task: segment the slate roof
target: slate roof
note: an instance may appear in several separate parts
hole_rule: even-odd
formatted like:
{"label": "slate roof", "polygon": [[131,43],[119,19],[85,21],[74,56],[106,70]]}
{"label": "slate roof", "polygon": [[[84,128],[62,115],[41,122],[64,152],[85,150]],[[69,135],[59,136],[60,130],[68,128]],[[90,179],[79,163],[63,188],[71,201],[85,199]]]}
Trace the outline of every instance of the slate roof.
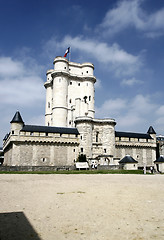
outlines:
{"label": "slate roof", "polygon": [[156,134],[156,133],[152,126],[150,126],[147,133],[150,134]]}
{"label": "slate roof", "polygon": [[152,139],[152,137],[147,133],[148,134],[140,133],[127,132],[123,132],[115,131],[115,137],[122,137],[135,138],[150,139]]}
{"label": "slate roof", "polygon": [[154,161],[155,163],[159,162],[161,162],[159,163],[164,162],[164,156],[161,155],[158,159]]}
{"label": "slate roof", "polygon": [[68,134],[73,134],[78,135],[79,133],[77,129],[78,128],[73,128],[57,127],[44,126],[32,125],[24,125],[22,129],[21,130],[21,131],[32,132],[38,132],[53,133]]}
{"label": "slate roof", "polygon": [[118,162],[121,163],[138,163],[138,161],[137,161],[129,155],[126,155],[123,159]]}
{"label": "slate roof", "polygon": [[20,114],[19,111],[17,111],[14,116],[10,123],[24,123]]}

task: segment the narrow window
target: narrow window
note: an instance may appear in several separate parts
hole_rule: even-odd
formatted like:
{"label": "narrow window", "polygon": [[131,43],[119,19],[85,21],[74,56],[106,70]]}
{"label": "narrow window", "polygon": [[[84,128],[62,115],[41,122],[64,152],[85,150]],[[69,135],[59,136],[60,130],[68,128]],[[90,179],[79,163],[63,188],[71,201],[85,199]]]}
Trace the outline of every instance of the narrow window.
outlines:
{"label": "narrow window", "polygon": [[98,142],[98,138],[99,132],[96,132],[96,142]]}
{"label": "narrow window", "polygon": [[87,96],[84,96],[84,102],[87,103]]}
{"label": "narrow window", "polygon": [[48,127],[50,125],[48,121]]}
{"label": "narrow window", "polygon": [[48,133],[46,131],[46,136],[48,136]]}
{"label": "narrow window", "polygon": [[89,101],[91,101],[91,96],[89,96]]}
{"label": "narrow window", "polygon": [[78,83],[78,86],[80,86],[80,83]]}
{"label": "narrow window", "polygon": [[12,134],[14,134],[14,130],[12,130]]}
{"label": "narrow window", "polygon": [[72,150],[75,152],[75,149]]}
{"label": "narrow window", "polygon": [[63,68],[66,69],[66,67]]}
{"label": "narrow window", "polygon": [[106,149],[104,149],[104,153],[106,153]]}
{"label": "narrow window", "polygon": [[81,135],[81,139],[82,141],[82,137]]}
{"label": "narrow window", "polygon": [[83,152],[83,148],[81,148],[81,152]]}
{"label": "narrow window", "polygon": [[70,82],[70,85],[72,85],[72,82]]}
{"label": "narrow window", "polygon": [[69,102],[70,103],[73,101],[70,99]]}
{"label": "narrow window", "polygon": [[48,108],[50,108],[50,102],[48,102]]}
{"label": "narrow window", "polygon": [[88,71],[85,72],[88,73]]}

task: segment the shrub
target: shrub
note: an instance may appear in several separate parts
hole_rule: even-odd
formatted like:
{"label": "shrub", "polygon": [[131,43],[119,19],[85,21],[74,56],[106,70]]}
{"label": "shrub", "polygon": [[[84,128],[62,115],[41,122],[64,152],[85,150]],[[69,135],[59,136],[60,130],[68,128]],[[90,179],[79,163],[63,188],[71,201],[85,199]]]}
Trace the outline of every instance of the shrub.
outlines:
{"label": "shrub", "polygon": [[86,155],[82,154],[79,154],[78,159],[77,157],[77,162],[87,162]]}

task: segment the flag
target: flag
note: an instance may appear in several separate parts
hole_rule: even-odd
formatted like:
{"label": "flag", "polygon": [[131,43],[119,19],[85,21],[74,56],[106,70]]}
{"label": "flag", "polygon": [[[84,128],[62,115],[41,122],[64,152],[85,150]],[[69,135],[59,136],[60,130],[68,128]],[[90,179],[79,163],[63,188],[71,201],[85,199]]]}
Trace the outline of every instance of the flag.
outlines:
{"label": "flag", "polygon": [[64,56],[65,58],[70,51],[70,47],[69,46],[65,52]]}

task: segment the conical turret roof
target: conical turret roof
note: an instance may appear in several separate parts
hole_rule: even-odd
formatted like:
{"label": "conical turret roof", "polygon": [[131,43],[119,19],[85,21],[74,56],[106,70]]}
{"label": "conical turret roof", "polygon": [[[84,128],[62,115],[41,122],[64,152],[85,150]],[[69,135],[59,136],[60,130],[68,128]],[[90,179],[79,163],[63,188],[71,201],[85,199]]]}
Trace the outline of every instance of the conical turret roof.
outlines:
{"label": "conical turret roof", "polygon": [[150,126],[147,132],[149,134],[156,134],[156,133],[152,126]]}
{"label": "conical turret roof", "polygon": [[156,162],[164,163],[164,156],[162,155],[160,156],[159,156],[157,160],[153,162],[155,162],[158,163]]}
{"label": "conical turret roof", "polygon": [[126,155],[123,159],[118,162],[121,163],[138,163],[138,161],[137,161],[129,155]]}
{"label": "conical turret roof", "polygon": [[17,111],[14,116],[10,123],[24,123],[20,114],[19,111]]}

